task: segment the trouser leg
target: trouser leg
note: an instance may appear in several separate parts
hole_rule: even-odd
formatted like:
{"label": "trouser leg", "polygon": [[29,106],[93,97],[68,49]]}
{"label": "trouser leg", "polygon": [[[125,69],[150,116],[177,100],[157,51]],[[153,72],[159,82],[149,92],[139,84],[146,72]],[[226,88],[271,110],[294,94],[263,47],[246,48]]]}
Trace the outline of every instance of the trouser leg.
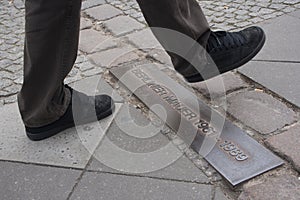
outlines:
{"label": "trouser leg", "polygon": [[71,96],[70,92],[63,86],[63,81],[71,69],[75,61],[77,53],[79,32],[81,0],[26,0],[25,4],[26,14],[24,60],[24,79],[22,88],[18,96],[18,100],[20,112],[25,125],[31,127],[36,127],[46,125],[53,122],[63,115],[70,101]]}
{"label": "trouser leg", "polygon": [[[198,3],[194,0],[137,0],[143,13],[146,20],[150,27],[159,27],[173,30],[178,32],[184,34],[194,40],[198,40],[198,43],[204,47],[206,46],[207,41],[210,34],[210,29],[207,21]],[[186,76],[197,74],[197,73],[193,67],[189,66],[185,59],[178,55],[169,51],[168,52],[171,58],[174,66],[177,71],[183,75]],[[158,30],[152,31],[165,49],[169,49],[169,47],[173,45],[168,43],[178,43],[177,46],[184,45],[186,44],[179,44],[185,42],[184,40],[180,41],[173,41]],[[201,59],[205,59],[205,55],[196,55]]]}

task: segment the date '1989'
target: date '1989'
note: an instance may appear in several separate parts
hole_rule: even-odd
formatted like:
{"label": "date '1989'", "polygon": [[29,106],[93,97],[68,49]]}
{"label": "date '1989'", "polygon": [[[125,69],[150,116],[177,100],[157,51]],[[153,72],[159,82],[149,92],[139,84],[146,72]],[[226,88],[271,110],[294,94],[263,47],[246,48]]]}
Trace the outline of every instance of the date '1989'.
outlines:
{"label": "date '1989'", "polygon": [[226,151],[227,153],[233,157],[238,161],[243,161],[248,159],[248,156],[245,154],[232,143],[229,141],[224,141],[220,146],[222,150]]}

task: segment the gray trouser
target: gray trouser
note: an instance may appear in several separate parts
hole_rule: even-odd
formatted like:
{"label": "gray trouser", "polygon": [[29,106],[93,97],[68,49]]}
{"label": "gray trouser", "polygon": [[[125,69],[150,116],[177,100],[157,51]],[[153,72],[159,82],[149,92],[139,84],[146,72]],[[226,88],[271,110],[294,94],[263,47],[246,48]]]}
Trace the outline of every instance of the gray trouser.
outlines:
{"label": "gray trouser", "polygon": [[[60,118],[64,113],[70,101],[71,96],[69,91],[64,86],[63,81],[72,68],[77,56],[79,34],[80,16],[81,0],[26,0],[25,6],[26,10],[26,14],[24,60],[24,82],[18,97],[19,108],[25,125],[29,127],[37,127],[49,124]],[[137,0],[146,19],[150,27],[160,27],[174,30],[184,34],[199,42],[202,46],[206,45],[210,30],[207,22],[198,3],[194,0]],[[185,66],[183,58],[172,53],[168,52],[172,59],[175,69],[182,74],[187,73],[192,73],[184,69]],[[162,43],[162,38],[156,34],[157,39]]]}

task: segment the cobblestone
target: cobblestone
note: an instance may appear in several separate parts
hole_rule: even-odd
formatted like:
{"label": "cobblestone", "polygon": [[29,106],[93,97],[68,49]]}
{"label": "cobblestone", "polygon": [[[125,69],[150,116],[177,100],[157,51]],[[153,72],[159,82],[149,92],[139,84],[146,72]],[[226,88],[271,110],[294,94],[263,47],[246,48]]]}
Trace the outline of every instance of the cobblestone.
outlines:
{"label": "cobblestone", "polygon": [[98,46],[102,46],[103,42],[110,39],[109,38],[109,37],[98,31],[91,29],[85,29],[87,30],[83,30],[80,32],[79,49],[82,51],[87,53],[91,53],[95,51],[97,47]]}
{"label": "cobblestone", "polygon": [[[202,1],[199,2],[213,29],[230,30],[236,29],[253,24],[291,12],[300,7],[300,0],[240,0]],[[24,0],[14,0],[12,5],[7,1],[1,1],[0,4],[0,66],[0,81],[4,83],[3,79],[14,80],[12,84],[21,84],[23,56],[22,53],[23,49],[24,27]],[[82,7],[83,12],[87,12],[95,10],[94,17],[97,21],[101,20],[110,19],[110,17],[114,17],[112,23],[106,23],[107,27],[116,35],[125,34],[134,30],[145,27],[137,22],[146,24],[145,20],[137,3],[135,0],[83,0]],[[93,25],[90,19],[83,17],[81,21],[81,29],[91,29]],[[87,63],[85,68],[83,63],[78,70],[83,72],[91,69],[91,65]],[[116,47],[115,42],[114,45],[99,49],[95,51],[100,51]],[[12,92],[7,91],[3,92],[8,96],[4,98],[9,98],[10,95],[15,96]],[[115,18],[114,16],[122,13],[129,16],[124,16]],[[159,60],[164,60],[170,64],[165,55]],[[101,8],[107,8],[100,12],[95,12]],[[124,19],[129,21],[123,26]],[[119,12],[110,12],[113,10]],[[83,37],[84,32],[81,33]],[[1,86],[0,91],[3,89]]]}
{"label": "cobblestone", "polygon": [[138,55],[130,53],[134,50],[134,48],[127,46],[124,47],[116,48],[107,50],[107,51],[98,52],[91,55],[90,58],[97,66],[105,67],[109,67],[113,65],[118,65],[116,64],[120,63],[120,58],[124,63],[128,61],[137,59],[139,58]]}
{"label": "cobblestone", "polygon": [[144,28],[144,25],[138,22],[134,19],[130,17],[126,16],[120,16],[115,18],[114,18],[107,21],[103,23],[105,27],[115,35],[118,36],[123,35],[132,31]]}
{"label": "cobblestone", "polygon": [[240,93],[236,95],[231,95],[228,99],[228,112],[248,126],[254,129],[262,134],[269,134],[282,128],[287,125],[292,124],[296,120],[294,111],[289,108],[284,104],[271,96],[261,92],[251,91]]}
{"label": "cobblestone", "polygon": [[[207,81],[193,84],[193,88],[208,98],[215,99],[227,94],[230,92],[245,88],[247,87],[247,84],[237,75],[232,72],[228,72],[228,73],[223,74],[221,78],[221,80],[219,76],[217,79],[223,81],[216,81],[216,78],[215,78],[208,80]],[[209,90],[208,88],[209,85]]]}
{"label": "cobblestone", "polygon": [[86,13],[91,17],[97,20],[101,20],[100,21],[109,19],[119,15],[123,13],[122,12],[114,7],[108,4],[105,4],[103,5],[91,8],[86,10]]}
{"label": "cobblestone", "polygon": [[300,145],[299,147],[300,141],[299,133],[300,131],[300,125],[296,125],[285,132],[281,134],[273,136],[266,141],[268,145],[269,146],[275,151],[284,156],[288,158],[288,160],[292,162],[293,166],[295,167],[298,172],[300,172],[300,153],[299,155],[300,149]]}
{"label": "cobblestone", "polygon": [[270,178],[266,180],[247,184],[243,187],[244,191],[237,200],[250,200],[248,199],[255,200],[281,200],[285,199],[294,200],[298,200],[300,195],[300,188],[299,179],[295,176],[294,176],[286,174],[276,177]]}

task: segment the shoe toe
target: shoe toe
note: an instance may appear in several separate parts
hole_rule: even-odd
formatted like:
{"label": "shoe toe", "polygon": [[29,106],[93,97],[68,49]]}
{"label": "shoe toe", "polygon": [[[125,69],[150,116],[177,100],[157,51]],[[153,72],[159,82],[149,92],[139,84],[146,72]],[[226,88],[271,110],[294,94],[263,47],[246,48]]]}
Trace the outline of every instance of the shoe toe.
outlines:
{"label": "shoe toe", "polygon": [[103,112],[107,112],[108,110],[112,110],[112,109],[114,106],[114,102],[112,98],[110,96],[106,95],[97,95],[95,98],[95,107],[97,114],[97,115],[103,113]]}
{"label": "shoe toe", "polygon": [[243,30],[244,35],[247,39],[249,45],[252,46],[256,46],[257,44],[263,42],[265,38],[265,34],[262,28],[256,26],[252,26],[252,27],[247,28]]}

